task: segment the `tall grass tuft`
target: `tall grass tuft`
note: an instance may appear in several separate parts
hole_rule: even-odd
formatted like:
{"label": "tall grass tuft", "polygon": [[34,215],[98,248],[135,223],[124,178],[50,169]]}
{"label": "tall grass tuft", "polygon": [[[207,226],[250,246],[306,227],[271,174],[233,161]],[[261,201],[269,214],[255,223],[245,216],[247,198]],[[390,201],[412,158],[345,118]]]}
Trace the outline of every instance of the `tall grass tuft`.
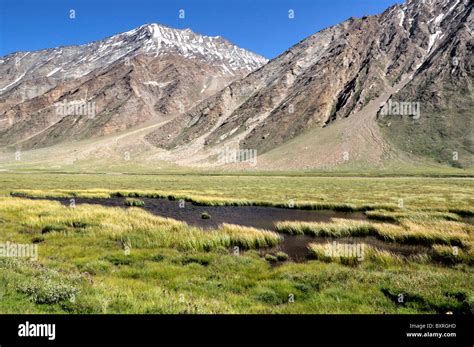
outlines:
{"label": "tall grass tuft", "polygon": [[376,231],[375,227],[370,222],[357,221],[342,219],[335,219],[336,223],[310,222],[305,222],[289,221],[277,222],[275,225],[277,231],[284,233],[302,235],[304,234],[313,236],[332,237],[364,236],[373,235]]}
{"label": "tall grass tuft", "polygon": [[354,237],[373,236],[384,241],[406,244],[413,244],[430,246],[434,244],[442,244],[469,248],[471,244],[471,239],[473,227],[467,224],[453,221],[416,221],[402,220],[400,225],[396,225],[385,223],[374,223],[363,221],[359,221],[340,219],[333,219],[332,223],[283,221],[276,223],[276,230],[283,233],[296,234],[303,234],[315,236],[330,237]]}
{"label": "tall grass tuft", "polygon": [[377,210],[372,211],[366,211],[365,213],[368,219],[390,222],[395,223],[399,223],[403,221],[403,220],[422,221],[449,220],[447,221],[461,221],[462,219],[460,216],[454,213],[447,212],[429,211],[395,211]]}
{"label": "tall grass tuft", "polygon": [[0,198],[0,215],[8,219],[15,220],[26,228],[40,232],[48,230],[46,235],[59,232],[66,236],[70,233],[82,233],[93,237],[105,235],[113,240],[130,243],[133,248],[146,248],[165,247],[189,250],[206,251],[222,247],[238,246],[244,248],[272,247],[281,241],[281,237],[277,234],[269,231],[246,227],[224,224],[217,229],[209,231],[203,230],[172,219],[155,216],[142,209],[134,207],[125,209],[83,204],[73,208],[64,206],[57,202],[38,200],[28,200],[17,198]]}
{"label": "tall grass tuft", "polygon": [[463,263],[467,264],[470,266],[474,266],[474,252],[472,248],[465,250],[457,248],[456,246],[434,245],[429,253],[431,258],[433,261],[442,263],[446,265],[453,265]]}
{"label": "tall grass tuft", "polygon": [[167,191],[152,191],[148,190],[144,191],[136,190],[132,191],[124,190],[117,191],[101,189],[94,189],[78,190],[72,191],[63,189],[43,190],[30,190],[11,191],[9,195],[17,197],[44,198],[66,198],[70,197],[87,198],[104,198],[119,197],[142,198],[153,198],[175,200],[184,200],[200,206],[258,206],[267,207],[288,208],[306,210],[331,210],[344,212],[367,211],[377,209],[392,210],[396,209],[396,205],[384,204],[366,204],[356,205],[347,203],[304,201],[296,202],[290,206],[287,202],[254,200],[204,196],[193,194],[176,193]]}
{"label": "tall grass tuft", "polygon": [[[331,247],[330,243],[323,244],[315,243],[311,243],[307,246],[315,259],[325,262],[334,262],[346,265],[355,266],[367,262],[376,263],[385,266],[401,264],[405,261],[402,257],[386,251],[377,249],[367,244],[359,244],[361,254],[358,255],[353,252],[348,254],[340,254],[334,255],[327,249]],[[354,244],[339,243],[338,245],[343,247],[347,246],[354,247]]]}
{"label": "tall grass tuft", "polygon": [[141,207],[145,205],[145,202],[142,200],[134,198],[126,198],[125,203],[126,206],[132,206]]}

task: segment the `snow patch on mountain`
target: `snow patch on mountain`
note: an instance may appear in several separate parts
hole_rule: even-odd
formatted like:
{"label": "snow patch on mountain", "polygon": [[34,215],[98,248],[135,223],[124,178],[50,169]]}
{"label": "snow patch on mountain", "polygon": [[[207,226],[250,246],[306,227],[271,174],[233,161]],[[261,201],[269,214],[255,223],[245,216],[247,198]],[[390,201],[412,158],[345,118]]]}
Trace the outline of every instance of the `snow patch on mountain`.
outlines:
{"label": "snow patch on mountain", "polygon": [[11,74],[12,69],[7,69],[6,64],[15,68],[9,80],[15,81],[9,84],[6,79],[0,82],[0,91],[9,91],[15,84],[44,77],[51,78],[57,81],[75,79],[79,78],[97,69],[103,68],[120,61],[133,58],[137,55],[146,54],[156,57],[166,54],[178,54],[187,59],[198,59],[214,66],[220,67],[223,75],[236,76],[236,72],[243,73],[250,73],[269,61],[263,57],[236,46],[219,36],[212,37],[198,34],[188,29],[183,30],[170,28],[159,24],[147,24],[129,31],[111,36],[105,39],[78,46],[69,46],[38,51],[14,53],[1,58],[0,72]]}
{"label": "snow patch on mountain", "polygon": [[183,30],[175,29],[156,24],[149,24],[139,29],[148,33],[148,38],[144,44],[144,50],[148,53],[153,53],[157,55],[166,54],[173,52],[177,52],[190,59],[205,59],[214,62],[219,61],[221,69],[226,73],[233,73],[239,70],[246,70],[250,72],[266,63],[269,60],[236,46],[219,36],[208,36],[197,34],[188,29]]}

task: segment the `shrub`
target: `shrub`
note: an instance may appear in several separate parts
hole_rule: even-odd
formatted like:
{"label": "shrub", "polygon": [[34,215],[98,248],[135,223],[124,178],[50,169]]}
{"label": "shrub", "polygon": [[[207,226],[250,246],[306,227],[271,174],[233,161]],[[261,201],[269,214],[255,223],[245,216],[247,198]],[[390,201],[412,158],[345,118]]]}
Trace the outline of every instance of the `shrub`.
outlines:
{"label": "shrub", "polygon": [[141,207],[145,205],[145,202],[143,200],[132,198],[127,198],[125,201],[125,205],[128,206],[132,206]]}
{"label": "shrub", "polygon": [[102,273],[102,274],[109,273],[111,268],[111,263],[105,260],[94,260],[88,262],[84,264],[78,264],[78,267],[83,274],[87,273],[91,275],[96,275]]}
{"label": "shrub", "polygon": [[289,259],[289,257],[287,253],[280,251],[278,252],[277,252],[276,256],[279,261],[285,261]]}
{"label": "shrub", "polygon": [[448,265],[452,265],[461,263],[465,263],[469,265],[474,265],[474,254],[472,249],[466,250],[461,249],[456,246],[434,245],[433,246],[429,254],[430,254],[432,260]]}
{"label": "shrub", "polygon": [[164,260],[165,258],[165,256],[161,254],[157,254],[155,255],[150,259],[155,262],[160,262]]}
{"label": "shrub", "polygon": [[40,235],[33,237],[31,241],[32,243],[37,244],[35,243],[40,243],[45,241],[45,239],[43,235]]}
{"label": "shrub", "polygon": [[208,266],[210,264],[210,260],[208,257],[198,256],[186,256],[181,259],[181,264],[186,265],[194,263],[204,266]]}
{"label": "shrub", "polygon": [[41,231],[42,233],[42,234],[59,231],[66,231],[67,229],[65,226],[61,225],[47,225],[43,227]]}
{"label": "shrub", "polygon": [[78,292],[78,288],[61,280],[50,278],[40,278],[36,277],[34,278],[30,278],[27,282],[18,284],[16,290],[21,293],[25,294],[31,298],[36,304],[54,304],[66,300],[72,299]]}
{"label": "shrub", "polygon": [[275,256],[271,254],[266,254],[265,256],[265,260],[269,261],[270,262],[277,262],[278,260],[279,259]]}
{"label": "shrub", "polygon": [[120,265],[130,265],[134,262],[134,258],[133,258],[129,255],[110,255],[103,258],[106,260],[117,266]]}
{"label": "shrub", "polygon": [[265,288],[262,288],[258,290],[256,295],[255,296],[256,299],[265,303],[275,305],[281,304],[285,302],[285,299],[281,298],[274,290]]}

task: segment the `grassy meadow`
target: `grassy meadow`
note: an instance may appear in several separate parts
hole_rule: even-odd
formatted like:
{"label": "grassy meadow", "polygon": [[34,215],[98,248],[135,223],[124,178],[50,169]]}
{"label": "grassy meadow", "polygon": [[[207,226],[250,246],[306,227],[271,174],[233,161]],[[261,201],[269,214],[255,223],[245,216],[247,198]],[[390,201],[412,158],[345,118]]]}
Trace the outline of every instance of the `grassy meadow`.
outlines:
{"label": "grassy meadow", "polygon": [[[473,267],[473,226],[469,222],[474,214],[474,179],[467,177],[373,177],[302,175],[281,175],[113,174],[22,173],[0,172],[0,242],[38,245],[38,260],[32,261],[16,257],[0,257],[0,313],[359,313],[471,313],[474,302]],[[182,199],[203,205],[250,205],[321,210],[364,211],[367,221],[334,219],[330,222],[281,221],[270,231],[227,224],[205,231],[182,222],[150,214],[141,208],[141,197],[161,197],[175,200]],[[366,246],[364,259],[360,261],[351,256],[330,257],[324,253],[325,244],[311,243],[307,246],[313,257],[304,262],[294,262],[284,253],[271,251],[287,236],[303,234],[312,237],[328,237],[328,243],[343,238],[371,237],[388,244],[413,245],[424,250],[422,254],[410,257]],[[105,197],[126,196],[127,208],[90,205],[65,206],[56,201],[32,200],[28,197]]]}

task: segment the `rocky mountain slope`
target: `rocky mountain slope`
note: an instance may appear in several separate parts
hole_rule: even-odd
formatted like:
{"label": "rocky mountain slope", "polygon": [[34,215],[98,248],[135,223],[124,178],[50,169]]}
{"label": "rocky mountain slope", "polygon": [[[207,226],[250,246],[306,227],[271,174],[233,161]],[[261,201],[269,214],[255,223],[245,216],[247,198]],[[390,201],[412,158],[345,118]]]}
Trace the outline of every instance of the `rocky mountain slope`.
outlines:
{"label": "rocky mountain slope", "polygon": [[393,100],[412,100],[420,103],[421,112],[419,117],[387,116],[379,115],[379,123],[382,127],[384,136],[406,152],[429,158],[456,166],[472,166],[474,149],[473,136],[474,101],[473,97],[474,65],[474,45],[472,31],[474,27],[474,15],[472,11],[472,1],[469,6],[462,7],[461,1],[446,3],[441,12],[434,19],[429,21],[431,35],[432,49],[426,59],[406,86],[389,98]]}
{"label": "rocky mountain slope", "polygon": [[[186,30],[177,30],[152,24],[87,45],[8,55],[0,60],[0,146],[22,150],[22,159],[54,165],[61,163],[103,163],[126,166],[135,160],[135,165],[176,165],[236,169],[356,169],[434,165],[472,167],[474,155],[472,140],[473,100],[473,65],[472,16],[473,0],[409,0],[403,4],[392,6],[379,15],[350,19],[308,37],[271,61],[236,47],[220,37],[205,37]],[[95,114],[66,114],[58,111],[58,104],[94,104]],[[124,153],[131,156],[132,161],[124,161]]]}
{"label": "rocky mountain slope", "polygon": [[71,46],[32,52],[19,52],[0,58],[0,145],[12,145],[24,149],[43,147],[66,141],[84,139],[110,134],[143,124],[173,117],[186,111],[200,101],[205,99],[235,80],[241,78],[266,63],[266,59],[236,46],[221,37],[210,37],[197,34],[188,29],[178,30],[155,24],[149,24],[130,31],[82,46]]}
{"label": "rocky mountain slope", "polygon": [[[469,165],[473,155],[469,122],[472,118],[472,0],[409,0],[405,4],[392,6],[380,15],[358,19],[354,18],[310,36],[250,75],[231,84],[215,95],[151,133],[145,138],[154,145],[171,151],[167,158],[186,164],[217,163],[217,157],[222,148],[253,149],[259,152],[259,163],[278,162],[274,154],[279,147],[304,134],[318,129],[319,142],[311,140],[312,161],[292,164],[285,160],[290,167],[330,167],[343,161],[341,153],[328,156],[326,152],[344,152],[343,147],[349,148],[348,159],[362,161],[372,152],[378,153],[376,158],[371,158],[372,163],[380,163],[402,156],[413,157],[422,156],[446,164],[452,164],[445,156],[457,150],[462,154],[455,165]],[[392,117],[378,117],[379,106],[389,101],[421,104],[421,117],[396,114]],[[297,158],[302,154],[291,150],[278,152],[283,156]],[[455,67],[451,63],[455,56],[458,62]],[[362,133],[353,131],[361,127]],[[335,135],[328,138],[328,132]]]}

